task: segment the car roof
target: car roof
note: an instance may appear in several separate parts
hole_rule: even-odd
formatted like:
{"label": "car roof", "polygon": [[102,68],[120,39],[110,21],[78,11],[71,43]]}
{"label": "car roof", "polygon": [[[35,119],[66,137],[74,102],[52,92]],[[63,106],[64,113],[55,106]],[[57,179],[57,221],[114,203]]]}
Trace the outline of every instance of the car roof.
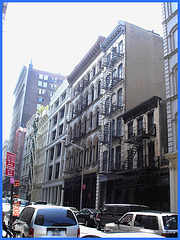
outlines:
{"label": "car roof", "polygon": [[132,204],[105,204],[102,206],[136,206],[149,207],[149,206],[144,205]]}
{"label": "car roof", "polygon": [[59,206],[53,205],[46,205],[38,204],[40,205],[36,204],[38,205],[29,205],[25,207],[27,208],[42,209],[69,209],[72,210],[68,207]]}
{"label": "car roof", "polygon": [[171,215],[177,215],[177,213],[167,212],[153,211],[143,211],[139,212],[128,212],[125,214],[139,214],[143,215],[141,214],[146,215],[164,215],[162,216]]}

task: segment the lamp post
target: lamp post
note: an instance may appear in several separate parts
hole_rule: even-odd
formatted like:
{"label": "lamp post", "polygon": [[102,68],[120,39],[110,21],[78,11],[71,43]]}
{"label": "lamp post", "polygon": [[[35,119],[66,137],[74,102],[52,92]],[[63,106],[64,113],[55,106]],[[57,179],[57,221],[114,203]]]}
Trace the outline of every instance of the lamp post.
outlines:
{"label": "lamp post", "polygon": [[82,166],[82,168],[81,180],[81,184],[80,199],[80,211],[82,209],[82,205],[83,191],[83,187],[82,189],[83,184],[84,172],[84,148],[81,147],[75,144],[65,140],[60,140],[60,142],[62,142],[70,144],[80,149],[81,150],[83,150]]}

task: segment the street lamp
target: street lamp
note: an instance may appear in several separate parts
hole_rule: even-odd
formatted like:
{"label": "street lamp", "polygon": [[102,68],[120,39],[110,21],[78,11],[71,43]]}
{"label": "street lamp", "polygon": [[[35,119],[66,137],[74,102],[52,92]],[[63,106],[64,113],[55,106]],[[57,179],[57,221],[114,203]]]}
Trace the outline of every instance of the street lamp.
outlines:
{"label": "street lamp", "polygon": [[81,181],[81,185],[80,200],[80,211],[82,208],[82,204],[83,190],[82,186],[83,186],[84,171],[84,148],[81,147],[75,144],[68,141],[62,140],[59,141],[62,142],[67,143],[73,145],[81,150],[83,150],[82,166],[82,168]]}

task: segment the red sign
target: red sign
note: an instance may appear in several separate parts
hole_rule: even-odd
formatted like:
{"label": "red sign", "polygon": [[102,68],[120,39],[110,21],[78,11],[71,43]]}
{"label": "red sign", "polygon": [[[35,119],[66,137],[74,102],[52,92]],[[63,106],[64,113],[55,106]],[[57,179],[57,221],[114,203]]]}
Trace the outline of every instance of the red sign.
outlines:
{"label": "red sign", "polygon": [[15,154],[8,152],[7,151],[6,158],[6,164],[5,171],[5,175],[10,177],[14,177],[15,160]]}
{"label": "red sign", "polygon": [[86,189],[86,185],[84,183],[82,186],[82,189]]}

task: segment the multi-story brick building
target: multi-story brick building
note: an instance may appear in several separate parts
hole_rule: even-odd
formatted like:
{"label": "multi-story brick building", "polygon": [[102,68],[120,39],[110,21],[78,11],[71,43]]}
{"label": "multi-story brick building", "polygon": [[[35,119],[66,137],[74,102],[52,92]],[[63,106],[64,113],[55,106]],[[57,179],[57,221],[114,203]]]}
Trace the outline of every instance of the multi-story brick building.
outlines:
{"label": "multi-story brick building", "polygon": [[[123,138],[124,136],[124,126],[122,116],[128,111],[154,95],[165,98],[164,74],[163,55],[163,45],[161,37],[153,32],[148,31],[126,22],[120,21],[117,26],[107,38],[99,37],[97,41],[77,66],[70,74],[67,79],[71,87],[71,96],[69,112],[68,131],[68,141],[76,145],[69,144],[67,148],[65,171],[64,177],[65,181],[64,186],[64,204],[71,205],[78,207],[99,207],[105,202],[119,202],[130,202],[131,196],[128,199],[109,185],[110,181],[115,180],[121,181],[124,173],[114,174],[111,168],[119,160],[114,156],[119,156],[121,163],[125,162],[124,151],[125,146]],[[111,130],[115,132],[113,136],[110,134]],[[113,195],[117,195],[115,200]]]}
{"label": "multi-story brick building", "polygon": [[176,211],[177,213],[178,207],[178,164],[178,126],[178,106],[177,108],[178,102],[178,2],[167,2],[162,4],[162,11],[164,39],[164,53],[165,75],[166,94],[167,108],[167,116],[168,138],[168,153],[166,156],[170,163],[170,199],[171,211]]}
{"label": "multi-story brick building", "polygon": [[45,106],[49,104],[50,98],[58,87],[61,85],[65,77],[59,74],[50,73],[45,71],[34,69],[32,64],[29,64],[29,67],[23,66],[22,70],[20,74],[14,91],[15,101],[13,108],[12,119],[9,140],[8,151],[13,153],[16,132],[19,127],[26,127],[26,124],[41,105]]}
{"label": "multi-story brick building", "polygon": [[42,187],[42,199],[46,201],[54,204],[63,205],[63,190],[64,184],[63,173],[63,169],[65,157],[65,150],[64,145],[66,144],[62,141],[66,141],[67,131],[67,116],[69,109],[70,90],[68,82],[65,79],[60,88],[54,94],[51,99],[49,111],[48,124],[48,132],[46,148],[46,155],[44,159],[44,175]]}

